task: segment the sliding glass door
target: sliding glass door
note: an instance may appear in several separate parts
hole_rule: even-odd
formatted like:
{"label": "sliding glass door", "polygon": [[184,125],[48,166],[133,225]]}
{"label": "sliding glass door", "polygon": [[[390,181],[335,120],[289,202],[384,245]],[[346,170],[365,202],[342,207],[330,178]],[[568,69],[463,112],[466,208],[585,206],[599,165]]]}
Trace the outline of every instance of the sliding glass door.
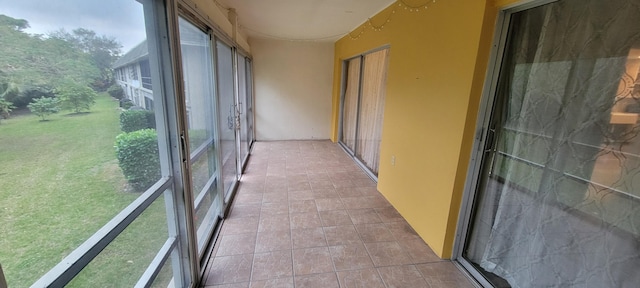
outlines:
{"label": "sliding glass door", "polygon": [[240,119],[239,139],[240,145],[240,164],[242,168],[245,162],[248,158],[249,154],[249,140],[248,109],[247,110],[249,104],[248,97],[251,94],[248,94],[247,69],[247,62],[245,57],[237,52],[237,58],[238,100],[237,98],[238,106],[238,116]]}
{"label": "sliding glass door", "polygon": [[216,60],[218,92],[217,99],[219,111],[218,120],[220,123],[220,133],[222,169],[223,188],[225,200],[227,200],[234,188],[239,177],[238,152],[238,134],[237,130],[240,124],[236,109],[237,109],[235,91],[235,87],[236,83],[235,78],[236,72],[234,68],[235,56],[232,48],[220,40],[216,40]]}
{"label": "sliding glass door", "polygon": [[345,61],[345,69],[343,84],[342,111],[340,141],[345,148],[369,169],[373,175],[377,176],[379,165],[379,152],[381,140],[386,86],[386,80],[389,48],[373,52]]}
{"label": "sliding glass door", "polygon": [[482,126],[484,133],[483,141],[477,143],[478,153],[468,180],[469,206],[461,248],[461,263],[476,274],[484,284],[504,287],[636,287],[640,281],[640,247],[637,242],[640,237],[640,85],[640,14],[635,0],[563,0],[529,9],[516,9],[505,13],[505,37],[500,41],[505,55],[498,55],[491,90],[486,96],[487,107]]}
{"label": "sliding glass door", "polygon": [[247,135],[246,140],[249,151],[250,151],[254,142],[255,138],[254,126],[253,103],[253,77],[252,72],[253,70],[252,65],[252,61],[247,57],[245,57],[246,71],[246,82],[247,91],[246,98],[246,113],[244,117],[246,117],[247,125]]}
{"label": "sliding glass door", "polygon": [[214,82],[213,55],[209,35],[181,17],[179,21],[180,41],[184,84],[186,115],[188,127],[188,139],[190,155],[190,174],[191,178],[190,189],[194,201],[195,213],[194,217],[197,237],[198,254],[202,256],[212,233],[221,213],[222,205],[219,186],[218,159],[217,143],[218,137],[216,126],[216,119]]}
{"label": "sliding glass door", "polygon": [[356,131],[358,115],[357,116],[360,91],[361,76],[361,56],[353,59],[346,61],[345,65],[344,88],[342,103],[341,131],[340,142],[348,148],[351,152],[355,151],[356,143]]}

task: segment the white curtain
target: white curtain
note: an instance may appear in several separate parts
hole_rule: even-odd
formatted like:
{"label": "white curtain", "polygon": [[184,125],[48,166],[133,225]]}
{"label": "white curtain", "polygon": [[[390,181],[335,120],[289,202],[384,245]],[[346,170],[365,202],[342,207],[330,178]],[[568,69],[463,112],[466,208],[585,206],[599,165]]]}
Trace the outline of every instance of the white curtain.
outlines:
{"label": "white curtain", "polygon": [[353,151],[355,150],[357,116],[359,93],[361,59],[359,57],[348,61],[346,75],[347,73],[345,91],[343,102],[342,136],[341,137],[342,142]]}
{"label": "white curtain", "polygon": [[497,143],[476,201],[475,217],[464,256],[487,271],[504,279],[513,287],[640,287],[640,178],[640,126],[631,122],[622,135],[617,132],[612,114],[623,100],[640,104],[640,95],[619,96],[620,84],[627,73],[632,49],[640,46],[640,2],[628,0],[565,0],[517,13],[513,18],[498,86],[496,107],[493,113],[498,132]]}
{"label": "white curtain", "polygon": [[377,175],[379,167],[379,156],[381,140],[386,87],[387,69],[387,58],[389,51],[387,48],[364,56],[364,69],[362,83],[362,90],[360,102],[358,129],[358,137],[356,153],[359,158]]}

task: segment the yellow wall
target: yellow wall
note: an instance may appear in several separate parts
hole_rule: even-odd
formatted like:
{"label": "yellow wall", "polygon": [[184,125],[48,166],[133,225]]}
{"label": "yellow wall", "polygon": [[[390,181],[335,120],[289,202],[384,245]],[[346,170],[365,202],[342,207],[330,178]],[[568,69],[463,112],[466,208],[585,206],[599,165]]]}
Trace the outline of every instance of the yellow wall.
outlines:
{"label": "yellow wall", "polygon": [[[450,258],[452,250],[460,205],[473,141],[476,119],[488,61],[498,7],[513,3],[513,0],[457,0],[432,2],[427,9],[411,12],[396,2],[372,18],[371,22],[375,27],[391,19],[380,31],[375,31],[366,23],[335,43],[333,118],[333,141],[337,139],[342,60],[389,43],[390,50],[378,189],[405,218],[435,252],[442,258]],[[425,4],[426,0],[402,0],[411,6]],[[396,156],[395,166],[391,166],[391,156]],[[351,38],[360,35],[358,39]]]}

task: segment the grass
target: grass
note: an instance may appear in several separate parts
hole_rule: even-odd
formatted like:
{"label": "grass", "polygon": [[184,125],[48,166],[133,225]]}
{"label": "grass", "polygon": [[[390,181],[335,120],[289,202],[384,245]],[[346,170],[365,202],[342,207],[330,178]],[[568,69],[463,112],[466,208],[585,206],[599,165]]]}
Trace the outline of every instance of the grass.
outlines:
{"label": "grass", "polygon": [[[3,120],[0,126],[0,212],[0,260],[10,287],[28,287],[64,258],[137,197],[140,193],[130,192],[116,159],[113,145],[115,138],[120,132],[118,102],[105,94],[101,94],[89,113],[77,114],[61,113],[50,116],[48,121],[39,121],[38,116],[26,114]],[[165,241],[167,233],[164,203],[161,197],[139,218],[74,279],[69,287],[122,287],[134,284]]]}

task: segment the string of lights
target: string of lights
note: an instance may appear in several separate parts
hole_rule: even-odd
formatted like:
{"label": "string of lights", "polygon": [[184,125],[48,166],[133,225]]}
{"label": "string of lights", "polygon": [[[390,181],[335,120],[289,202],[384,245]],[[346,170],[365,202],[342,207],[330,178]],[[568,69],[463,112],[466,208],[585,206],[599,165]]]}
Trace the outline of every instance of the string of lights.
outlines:
{"label": "string of lights", "polygon": [[[368,18],[366,22],[358,28],[357,31],[349,32],[318,38],[307,38],[303,39],[283,37],[264,33],[256,29],[240,25],[241,29],[252,32],[264,38],[277,39],[275,40],[297,41],[301,41],[305,42],[310,41],[321,41],[340,38],[345,35],[348,35],[350,39],[355,40],[359,39],[363,34],[370,30],[377,32],[381,31],[391,22],[394,15],[401,9],[411,12],[421,12],[426,10],[437,1],[435,0],[424,0],[424,4],[419,5],[407,3],[407,0],[399,0],[392,5],[392,10],[387,13],[386,17],[383,21],[379,21],[379,19]],[[214,4],[224,11],[228,11],[230,9],[222,5],[217,0],[213,0]]]}
{"label": "string of lights", "polygon": [[433,3],[436,3],[436,0],[427,0],[424,4],[420,5],[411,5],[406,3],[405,0],[398,0],[396,5],[392,5],[393,9],[387,15],[386,20],[378,22],[377,20],[373,20],[381,24],[375,25],[372,20],[372,18],[368,18],[368,20],[360,27],[355,35],[353,32],[348,33],[350,39],[355,40],[359,39],[368,29],[378,32],[381,31],[385,28],[385,25],[389,24],[392,20],[393,15],[400,9],[406,10],[410,12],[419,12],[427,10]]}

